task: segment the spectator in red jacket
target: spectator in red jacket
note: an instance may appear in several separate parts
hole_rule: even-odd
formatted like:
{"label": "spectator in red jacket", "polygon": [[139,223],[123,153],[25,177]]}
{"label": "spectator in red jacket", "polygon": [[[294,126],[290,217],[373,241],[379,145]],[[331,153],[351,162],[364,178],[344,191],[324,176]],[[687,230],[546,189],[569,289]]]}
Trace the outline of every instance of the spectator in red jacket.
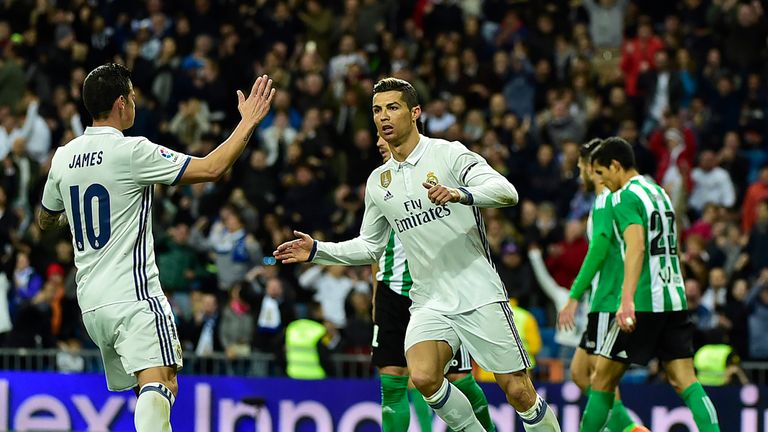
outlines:
{"label": "spectator in red jacket", "polygon": [[656,52],[664,48],[663,40],[654,34],[649,17],[641,17],[638,25],[637,36],[626,41],[622,49],[622,56],[620,66],[625,78],[625,89],[628,96],[637,98],[638,94],[637,82],[638,83],[639,74],[655,67],[654,58]]}
{"label": "spectator in red jacket", "polygon": [[750,232],[757,218],[757,207],[760,202],[768,199],[768,163],[760,169],[758,180],[751,184],[747,190],[742,207],[742,229],[745,234]]}
{"label": "spectator in red jacket", "polygon": [[548,248],[548,256],[545,264],[558,285],[567,287],[571,285],[579,271],[588,249],[588,242],[585,236],[585,223],[581,220],[572,220],[566,224],[564,232],[564,239]]}
{"label": "spectator in red jacket", "polygon": [[687,196],[691,189],[690,173],[693,165],[692,160],[695,154],[695,145],[689,144],[693,141],[692,133],[688,140],[678,128],[667,128],[662,135],[661,130],[657,130],[652,136],[651,143],[651,150],[655,155],[657,162],[656,180],[668,193],[678,214],[683,214],[686,209]]}

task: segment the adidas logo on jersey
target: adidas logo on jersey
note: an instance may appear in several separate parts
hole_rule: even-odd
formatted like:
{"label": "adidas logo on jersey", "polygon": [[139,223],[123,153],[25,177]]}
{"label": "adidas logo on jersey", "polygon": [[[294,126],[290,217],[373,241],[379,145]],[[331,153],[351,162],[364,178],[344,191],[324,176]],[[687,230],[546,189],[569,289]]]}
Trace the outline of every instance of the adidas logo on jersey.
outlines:
{"label": "adidas logo on jersey", "polygon": [[628,357],[626,352],[627,351],[623,350],[616,354],[617,357],[626,359]]}
{"label": "adidas logo on jersey", "polygon": [[390,199],[394,198],[393,194],[388,190],[387,190],[385,195],[384,198],[385,201]]}

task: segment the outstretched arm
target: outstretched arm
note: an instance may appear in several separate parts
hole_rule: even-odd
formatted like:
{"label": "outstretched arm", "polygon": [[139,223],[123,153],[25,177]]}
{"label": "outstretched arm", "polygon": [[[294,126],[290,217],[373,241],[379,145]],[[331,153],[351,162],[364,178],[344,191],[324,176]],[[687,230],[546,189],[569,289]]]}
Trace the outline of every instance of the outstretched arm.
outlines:
{"label": "outstretched arm", "polygon": [[309,235],[296,231],[294,233],[298,239],[281,244],[274,253],[274,256],[284,264],[310,261],[320,264],[365,265],[376,263],[386,247],[389,233],[391,229],[389,223],[370,197],[370,194],[366,193],[365,202],[365,210],[360,235],[354,239],[342,242],[323,242],[312,239]]}
{"label": "outstretched arm", "polygon": [[238,109],[241,115],[241,120],[227,140],[203,158],[191,158],[179,182],[181,184],[186,184],[215,181],[228,171],[236,159],[240,156],[251,136],[254,129],[268,113],[275,91],[272,87],[272,80],[265,75],[256,79],[249,96],[246,98],[240,90],[237,91],[238,101]]}

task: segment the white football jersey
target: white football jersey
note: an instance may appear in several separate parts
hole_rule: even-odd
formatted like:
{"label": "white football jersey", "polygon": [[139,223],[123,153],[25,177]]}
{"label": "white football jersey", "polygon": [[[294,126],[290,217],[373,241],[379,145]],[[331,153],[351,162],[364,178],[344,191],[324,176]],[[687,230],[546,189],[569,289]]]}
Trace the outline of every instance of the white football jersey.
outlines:
{"label": "white football jersey", "polygon": [[153,143],[143,137],[126,137],[119,131],[111,127],[88,127],[83,135],[74,139],[56,151],[43,193],[42,204],[47,211],[54,213],[65,211],[73,238],[75,254],[77,293],[81,309],[85,312],[110,304],[142,300],[162,294],[153,248],[152,219],[153,184],[160,183],[172,185],[179,181],[191,158]]}
{"label": "white football jersey", "polygon": [[[385,250],[391,231],[395,231],[405,250],[413,283],[410,293],[414,308],[425,307],[446,314],[462,313],[493,302],[506,302],[508,297],[492,261],[482,216],[479,207],[504,207],[517,203],[517,194],[513,186],[502,176],[490,167],[481,156],[470,151],[460,143],[421,136],[417,146],[404,162],[398,162],[393,158],[372,172],[366,184],[365,211],[360,236],[352,240],[338,243],[317,242],[310,259],[317,263],[332,264],[362,265],[375,262]],[[424,182],[461,189],[469,198],[470,204],[450,203],[438,206],[429,201]]]}

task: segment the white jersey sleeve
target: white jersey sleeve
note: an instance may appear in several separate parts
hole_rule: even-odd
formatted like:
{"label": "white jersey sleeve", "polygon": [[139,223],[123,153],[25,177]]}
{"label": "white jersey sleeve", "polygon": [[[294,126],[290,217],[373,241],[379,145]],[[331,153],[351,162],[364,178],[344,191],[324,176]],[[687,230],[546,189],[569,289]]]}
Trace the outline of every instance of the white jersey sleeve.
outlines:
{"label": "white jersey sleeve", "polygon": [[181,153],[177,152],[156,144],[146,139],[142,139],[136,143],[132,150],[131,157],[131,169],[132,175],[138,185],[145,186],[160,183],[170,185],[174,185],[180,180],[192,157]]}
{"label": "white jersey sleeve", "polygon": [[391,228],[387,219],[371,198],[369,191],[370,182],[370,177],[366,187],[365,204],[365,209],[359,237],[346,241],[337,243],[316,241],[309,260],[316,263],[322,264],[364,265],[376,263],[385,250]]}
{"label": "white jersey sleeve", "polygon": [[59,182],[55,177],[54,170],[50,169],[47,180],[44,187],[41,203],[43,208],[50,213],[62,213],[65,209],[63,200],[59,188]]}
{"label": "white jersey sleeve", "polygon": [[469,150],[460,143],[451,143],[447,156],[451,171],[460,185],[459,189],[467,196],[466,204],[481,208],[496,208],[514,205],[518,202],[518,195],[516,189],[507,179],[492,168],[482,156]]}

